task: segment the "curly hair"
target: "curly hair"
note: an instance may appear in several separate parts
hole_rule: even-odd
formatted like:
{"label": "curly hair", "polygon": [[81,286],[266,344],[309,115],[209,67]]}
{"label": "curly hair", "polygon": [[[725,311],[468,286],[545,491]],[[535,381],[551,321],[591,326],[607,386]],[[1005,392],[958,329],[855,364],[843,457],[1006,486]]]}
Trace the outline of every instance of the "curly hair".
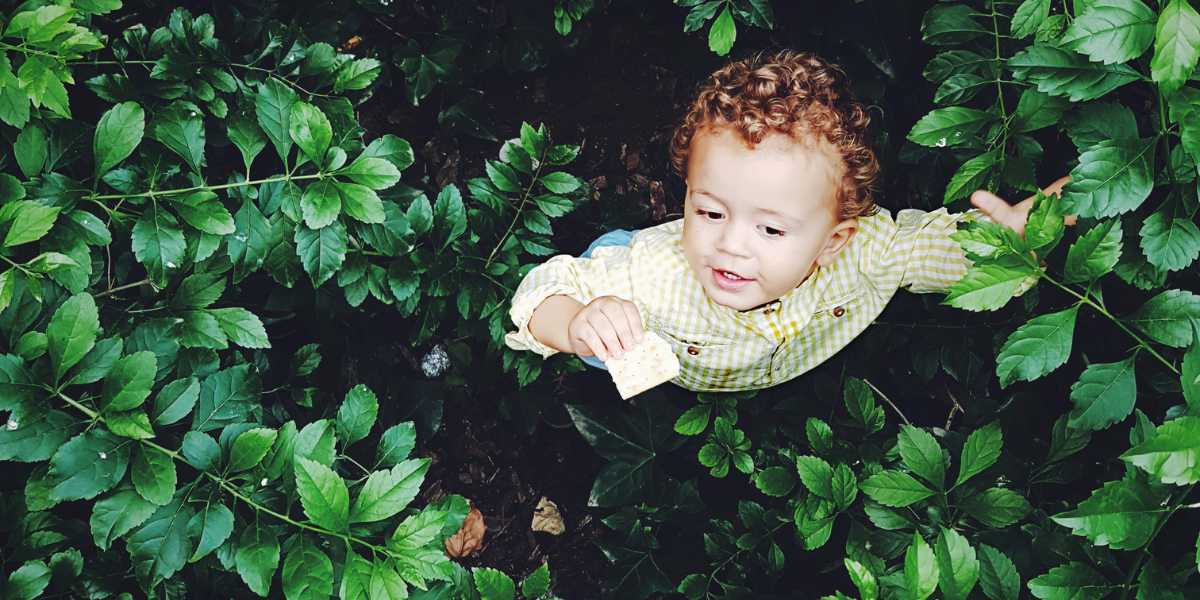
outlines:
{"label": "curly hair", "polygon": [[812,54],[786,50],[772,53],[760,53],[730,64],[709,76],[672,138],[669,157],[677,172],[685,178],[690,146],[696,133],[710,127],[733,126],[748,144],[758,144],[771,132],[782,133],[797,141],[824,140],[831,144],[841,159],[841,175],[838,187],[838,199],[841,220],[871,215],[875,211],[874,196],[878,185],[880,168],[867,109],[855,101],[846,75],[836,66]]}

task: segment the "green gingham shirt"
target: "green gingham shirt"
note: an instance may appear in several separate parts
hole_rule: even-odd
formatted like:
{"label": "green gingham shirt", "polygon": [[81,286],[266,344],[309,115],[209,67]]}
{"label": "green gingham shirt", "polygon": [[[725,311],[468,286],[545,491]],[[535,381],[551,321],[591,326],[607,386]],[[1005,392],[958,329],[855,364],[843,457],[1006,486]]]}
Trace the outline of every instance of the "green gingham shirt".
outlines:
{"label": "green gingham shirt", "polygon": [[527,328],[534,309],[551,295],[565,295],[585,304],[600,296],[613,296],[634,302],[644,321],[644,327],[663,336],[681,362],[681,374],[671,382],[693,391],[731,391],[764,388],[795,378],[833,356],[870,325],[901,286],[916,292],[946,292],[971,266],[957,242],[949,238],[961,220],[986,220],[977,210],[955,215],[939,211],[902,210],[894,221],[887,211],[859,219],[859,231],[830,266],[816,269],[800,286],[773,302],[742,313],[709,301],[701,284],[685,260],[682,244],[682,219],[637,232],[629,246],[596,248],[589,259],[558,255],[531,271],[518,286],[510,313],[518,330],[505,336],[508,347],[549,356],[557,351],[535,340]]}

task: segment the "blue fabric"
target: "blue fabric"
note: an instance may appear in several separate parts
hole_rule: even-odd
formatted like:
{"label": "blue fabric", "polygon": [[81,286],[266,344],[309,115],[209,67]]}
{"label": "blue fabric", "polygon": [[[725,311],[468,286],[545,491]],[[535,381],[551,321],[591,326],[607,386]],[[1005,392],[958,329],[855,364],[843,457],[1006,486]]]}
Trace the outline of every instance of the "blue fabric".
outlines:
{"label": "blue fabric", "polygon": [[[605,233],[594,241],[584,253],[580,255],[580,258],[590,258],[593,251],[598,248],[609,246],[629,246],[635,233],[627,230],[618,229]],[[590,366],[604,370],[608,370],[602,361],[594,357],[579,357],[583,362]]]}

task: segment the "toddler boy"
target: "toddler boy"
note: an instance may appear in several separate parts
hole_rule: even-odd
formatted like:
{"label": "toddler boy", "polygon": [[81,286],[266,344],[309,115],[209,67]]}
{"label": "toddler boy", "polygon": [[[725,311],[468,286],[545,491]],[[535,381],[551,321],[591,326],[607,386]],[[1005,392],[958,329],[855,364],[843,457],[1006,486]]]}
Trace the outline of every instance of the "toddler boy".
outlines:
{"label": "toddler boy", "polygon": [[980,211],[957,214],[904,210],[894,219],[874,206],[879,170],[866,109],[854,102],[844,73],[811,54],[783,51],[734,62],[710,76],[671,140],[671,160],[688,184],[683,219],[639,231],[619,243],[591,249],[589,258],[557,256],[528,273],[516,292],[510,315],[518,329],[505,338],[510,347],[547,356],[560,351],[605,360],[618,357],[644,339],[645,329],[661,334],[681,362],[681,374],[672,382],[694,391],[732,391],[768,387],[797,377],[835,354],[868,326],[901,286],[916,292],[946,292],[970,266],[952,234],[960,221],[988,217],[1022,232],[1030,200],[1013,207],[985,191],[972,196]]}

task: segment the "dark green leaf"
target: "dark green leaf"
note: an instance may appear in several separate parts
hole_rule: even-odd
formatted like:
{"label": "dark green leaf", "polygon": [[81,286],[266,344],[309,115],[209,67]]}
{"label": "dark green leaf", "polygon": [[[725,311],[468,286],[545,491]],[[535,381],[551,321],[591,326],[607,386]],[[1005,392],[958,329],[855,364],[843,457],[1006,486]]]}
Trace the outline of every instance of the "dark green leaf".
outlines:
{"label": "dark green leaf", "polygon": [[1048,572],[1028,582],[1028,587],[1034,596],[1043,600],[1099,600],[1120,587],[1107,581],[1104,577],[1088,566],[1076,561],[1053,568]]}
{"label": "dark green leaf", "polygon": [[299,255],[306,271],[310,276],[314,288],[318,287],[332,276],[342,264],[345,258],[347,241],[345,229],[340,223],[334,222],[320,229],[314,229],[301,225],[296,227],[295,240]]}
{"label": "dark green leaf", "polygon": [[1096,363],[1089,365],[1081,375],[1079,381],[1072,385],[1071,401],[1075,403],[1075,408],[1070,414],[1069,424],[1072,428],[1094,430],[1106,428],[1125,419],[1133,410],[1136,397],[1136,380],[1134,374],[1134,358],[1115,363]]}
{"label": "dark green leaf", "polygon": [[306,515],[317,525],[335,531],[341,531],[347,528],[349,516],[349,504],[348,493],[345,482],[328,467],[308,459],[297,457],[295,463],[296,484]]}
{"label": "dark green leaf", "polygon": [[1134,477],[1108,483],[1102,488],[1095,490],[1090,498],[1080,503],[1076,509],[1053,516],[1053,520],[1061,525],[1072,528],[1074,534],[1088,537],[1096,545],[1122,549],[1135,550],[1144,545],[1150,538],[1162,514],[1163,508],[1162,503],[1168,499],[1168,492],[1160,488],[1151,488]]}
{"label": "dark green leaf", "polygon": [[1152,78],[1164,92],[1169,93],[1182,86],[1191,75],[1200,56],[1200,15],[1187,0],[1171,0],[1163,9],[1159,16],[1156,31],[1153,57],[1150,64]]}
{"label": "dark green leaf", "polygon": [[[1139,233],[1141,237],[1141,246],[1149,263],[1162,270],[1171,271],[1183,269],[1190,265],[1200,254],[1200,231],[1187,211],[1186,202],[1177,197],[1172,196],[1147,218]],[[1191,204],[1195,204],[1194,187],[1183,192],[1192,195]]]}
{"label": "dark green leaf", "polygon": [[105,378],[100,406],[103,411],[126,411],[140,406],[150,394],[157,369],[157,362],[154,353],[149,351],[142,351],[118,360]]}
{"label": "dark green leaf", "polygon": [[208,503],[189,521],[188,528],[189,536],[198,540],[194,553],[188,562],[194,562],[207,555],[221,546],[229,539],[233,531],[234,521],[233,513],[225,505],[217,503]]}
{"label": "dark green leaf", "polygon": [[132,466],[131,478],[138,494],[153,504],[161,506],[169,503],[175,492],[177,481],[177,474],[173,458],[162,452],[149,446],[143,446],[138,450]]}
{"label": "dark green leaf", "polygon": [[1018,600],[1021,588],[1019,576],[1011,560],[1001,552],[987,545],[979,544],[979,557],[980,561],[979,576],[980,586],[991,600]]}
{"label": "dark green leaf", "polygon": [[288,131],[292,139],[306,156],[316,165],[320,168],[324,165],[325,157],[333,138],[333,131],[329,121],[322,111],[311,105],[303,102],[297,102],[290,107],[289,127]]}
{"label": "dark green leaf", "polygon": [[1025,517],[1032,509],[1028,501],[1023,497],[1011,490],[1003,488],[992,488],[971,496],[962,501],[960,506],[969,515],[977,519],[986,526],[994,528],[1006,527]]}
{"label": "dark green leaf", "polygon": [[235,233],[236,229],[233,217],[218,198],[216,194],[208,190],[201,190],[183,197],[176,197],[173,205],[183,220],[199,230],[215,235],[223,236]]}
{"label": "dark green leaf", "polygon": [[304,534],[293,545],[284,562],[282,574],[283,589],[286,600],[327,600],[333,592],[333,564],[329,557]]}
{"label": "dark green leaf", "polygon": [[903,507],[933,495],[934,491],[930,490],[909,475],[896,471],[884,471],[870,477],[859,484],[859,488],[870,497],[881,504],[894,507]]}
{"label": "dark green leaf", "polygon": [[106,550],[112,542],[139,526],[160,508],[143,498],[130,487],[117,490],[96,502],[90,520],[90,527],[95,544],[102,550]]}
{"label": "dark green leaf", "polygon": [[257,519],[255,524],[243,531],[238,539],[234,556],[236,569],[243,580],[252,591],[261,596],[267,596],[275,573],[279,566],[280,548],[277,536],[271,529],[265,526],[261,519]]}
{"label": "dark green leaf", "polygon": [[134,102],[125,102],[114,107],[102,115],[96,130],[93,147],[96,167],[95,174],[97,178],[132,154],[143,138],[145,125],[145,115],[143,109]]}
{"label": "dark green leaf", "polygon": [[1093,281],[1112,270],[1119,259],[1121,252],[1122,231],[1118,220],[1110,220],[1104,222],[1085,233],[1069,249],[1064,275],[1064,282],[1071,283]]}
{"label": "dark green leaf", "polygon": [[269,78],[258,86],[258,92],[255,96],[255,106],[259,124],[276,148],[281,159],[287,164],[289,154],[293,141],[290,134],[291,126],[290,121],[291,109],[299,100],[297,95],[283,82],[275,78]]}
{"label": "dark green leaf", "polygon": [[1064,210],[1071,214],[1099,218],[1113,216],[1135,209],[1147,198],[1153,186],[1153,172],[1155,137],[1135,140],[1105,140],[1089,149],[1080,156],[1080,163],[1070,174],[1071,179],[1063,188]]}
{"label": "dark green leaf", "polygon": [[129,464],[131,441],[117,436],[104,429],[92,429],[76,436],[59,448],[50,461],[49,482],[53,487],[51,494],[53,498],[60,500],[89,499],[116,486],[124,476]]}
{"label": "dark green leaf", "polygon": [[933,110],[926,115],[915,125],[908,135],[908,139],[921,145],[938,147],[951,146],[964,142],[986,125],[996,120],[994,115],[979,110],[961,107],[951,107]]}
{"label": "dark green leaf", "polygon": [[416,429],[412,422],[397,424],[385,431],[377,449],[377,465],[384,468],[391,467],[406,459],[415,446],[416,438]]}
{"label": "dark green leaf", "polygon": [[901,431],[897,439],[897,448],[906,465],[915,473],[933,484],[935,488],[940,489],[944,487],[945,468],[943,463],[942,450],[932,435],[925,431],[906,424],[901,426]]}
{"label": "dark green leaf", "polygon": [[1138,57],[1148,49],[1154,38],[1154,32],[1157,15],[1140,0],[1098,0],[1086,8],[1071,24],[1063,35],[1061,42],[1062,47],[1079,51],[1094,61],[1106,64],[1123,63]]}
{"label": "dark green leaf", "polygon": [[196,173],[200,173],[204,160],[205,132],[200,109],[190,102],[177,101],[156,114],[153,121],[152,128],[154,138],[182,157]]}
{"label": "dark green leaf", "polygon": [[967,539],[956,531],[942,527],[941,532],[936,544],[936,560],[938,565],[939,581],[938,585],[945,600],[965,600],[975,585],[979,572],[979,563],[976,557],[976,552]]}
{"label": "dark green leaf", "polygon": [[1141,77],[1129,66],[1122,64],[1107,65],[1089,62],[1086,57],[1072,51],[1045,44],[1036,44],[1009,59],[1007,65],[1013,72],[1016,78],[1034,83],[1041,92],[1066,97],[1072,102],[1096,99],[1124,84],[1137,80]]}
{"label": "dark green leaf", "polygon": [[251,366],[245,364],[220,371],[204,379],[202,383],[192,427],[194,431],[202,432],[220,428],[232,423],[246,422],[251,412],[257,404],[261,393],[261,381],[257,373],[251,371]]}
{"label": "dark green leaf", "polygon": [[221,448],[209,435],[190,430],[184,437],[181,449],[183,455],[189,464],[202,471],[216,471],[221,461]]}
{"label": "dark green leaf", "polygon": [[165,287],[169,279],[186,260],[186,245],[183,234],[174,216],[167,212],[156,202],[152,202],[144,211],[133,228],[132,249],[137,259],[145,265],[151,280],[157,287]]}
{"label": "dark green leaf", "polygon": [[134,568],[141,581],[146,582],[171,578],[176,572],[184,567],[191,553],[191,544],[187,529],[194,512],[179,496],[172,501],[161,507],[136,531],[129,537],[127,545]]}
{"label": "dark green leaf", "polygon": [[69,368],[77,363],[95,346],[97,334],[100,326],[97,309],[93,298],[87,294],[80,294],[70,298],[61,305],[52,318],[47,328],[48,350],[56,378],[60,378]]}
{"label": "dark green leaf", "polygon": [[997,373],[1003,388],[1017,380],[1031,381],[1044,375],[1066,362],[1070,354],[1073,333],[1078,305],[1064,311],[1038,316],[1016,330],[1008,339],[997,357]]}
{"label": "dark green leaf", "polygon": [[960,469],[954,488],[966,482],[969,478],[988,468],[998,459],[1002,446],[1002,432],[997,421],[993,422],[971,433],[963,447],[960,463]]}

